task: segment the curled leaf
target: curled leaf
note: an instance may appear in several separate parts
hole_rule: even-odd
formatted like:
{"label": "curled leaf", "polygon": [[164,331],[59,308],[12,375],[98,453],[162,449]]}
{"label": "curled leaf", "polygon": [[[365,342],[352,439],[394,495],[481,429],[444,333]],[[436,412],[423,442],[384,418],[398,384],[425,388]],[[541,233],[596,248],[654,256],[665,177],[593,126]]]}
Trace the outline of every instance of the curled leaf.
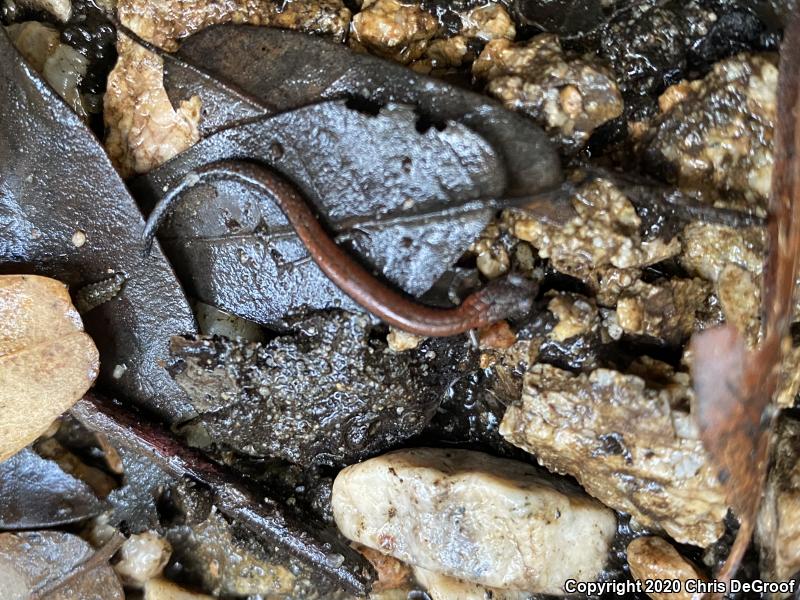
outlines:
{"label": "curled leaf", "polygon": [[25,275],[0,275],[0,460],[4,460],[30,443],[45,431],[52,421],[78,401],[96,379],[99,367],[98,352],[92,340],[83,330],[81,319],[72,304],[66,288],[61,282],[44,277]]}
{"label": "curled leaf", "polygon": [[778,119],[775,132],[775,159],[768,219],[768,245],[762,296],[762,339],[756,350],[747,352],[740,336],[731,325],[704,332],[692,340],[694,360],[693,369],[697,394],[695,412],[703,441],[718,468],[720,481],[726,486],[728,502],[739,518],[740,528],[727,560],[716,578],[726,582],[734,575],[750,540],[766,477],[769,434],[773,420],[769,405],[776,390],[784,343],[791,321],[794,292],[800,258],[800,168],[800,130],[797,113],[800,108],[800,13],[795,12],[787,26],[782,46],[778,92]]}
{"label": "curled leaf", "polygon": [[[153,203],[184,178],[208,164],[222,160],[245,158],[268,166],[294,183],[327,223],[339,242],[346,242],[365,265],[413,296],[423,295],[460,256],[490,220],[498,207],[489,200],[501,196],[508,183],[499,157],[484,139],[460,123],[450,122],[442,132],[433,127],[421,135],[416,128],[417,115],[406,105],[389,105],[373,116],[351,108],[343,101],[316,104],[226,130],[209,137],[132,184],[144,204]],[[158,237],[179,272],[188,274],[183,284],[199,300],[261,324],[273,323],[308,309],[356,308],[350,299],[318,268],[280,210],[251,187],[230,179],[222,179],[188,190]]]}

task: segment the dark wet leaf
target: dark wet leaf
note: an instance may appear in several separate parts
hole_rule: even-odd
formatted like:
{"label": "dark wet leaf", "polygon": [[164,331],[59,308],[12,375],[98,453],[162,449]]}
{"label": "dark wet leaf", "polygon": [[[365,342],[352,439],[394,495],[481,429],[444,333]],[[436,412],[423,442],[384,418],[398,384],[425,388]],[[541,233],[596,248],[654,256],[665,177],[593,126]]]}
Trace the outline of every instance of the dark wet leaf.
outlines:
{"label": "dark wet leaf", "polygon": [[[415,127],[416,115],[407,107],[389,105],[375,116],[350,108],[343,102],[325,102],[225,130],[209,137],[134,184],[138,192],[152,200],[200,166],[228,158],[247,158],[273,167],[296,184],[340,241],[347,240],[354,254],[389,281],[413,295],[423,294],[459,257],[491,219],[497,207],[490,201],[503,193],[507,184],[501,163],[485,140],[460,123],[450,123],[440,132],[435,126],[420,134]],[[187,286],[200,300],[259,323],[272,323],[306,308],[356,307],[353,302],[326,277],[309,256],[278,207],[244,184],[223,179],[188,191],[159,236],[178,271],[185,274]]]}
{"label": "dark wet leaf", "polygon": [[105,556],[102,549],[96,552],[87,542],[72,534],[54,531],[14,533],[0,533],[0,588],[4,600],[38,600],[42,598],[49,600],[124,600],[125,596],[118,578],[107,562],[111,555]]}
{"label": "dark wet leaf", "polygon": [[573,36],[589,34],[597,30],[599,25],[604,19],[603,2],[599,0],[512,0],[511,3],[516,20],[522,25],[535,28],[542,31],[557,33],[563,36]]}
{"label": "dark wet leaf", "polygon": [[400,65],[367,55],[352,52],[347,48],[320,38],[272,28],[224,25],[205,29],[184,41],[175,57],[165,57],[165,84],[173,102],[196,95],[200,96],[204,106],[203,135],[256,116],[288,110],[323,100],[351,98],[369,110],[392,102],[413,105],[428,124],[454,121],[467,125],[489,141],[502,160],[508,184],[507,195],[527,195],[552,187],[561,181],[560,163],[555,150],[541,129],[527,118],[507,110],[486,97],[414,72]]}
{"label": "dark wet leaf", "polygon": [[106,506],[95,495],[88,485],[66,473],[55,462],[42,458],[30,449],[26,448],[0,464],[0,529],[8,530],[45,528],[78,522],[100,514]]}
{"label": "dark wet leaf", "polygon": [[392,353],[384,341],[370,340],[370,329],[365,317],[336,312],[328,315],[318,315],[292,325],[298,333],[277,338],[265,344],[236,342],[221,338],[175,339],[172,352],[182,360],[176,380],[188,393],[201,416],[188,425],[201,430],[207,441],[248,455],[278,457],[300,465],[326,464],[344,465],[393,447],[422,430],[436,411],[443,389],[431,383],[432,365],[423,352]]}
{"label": "dark wet leaf", "polygon": [[176,483],[175,479],[161,469],[145,456],[139,454],[119,444],[117,450],[120,456],[124,469],[123,485],[111,492],[107,499],[113,510],[108,522],[114,526],[124,525],[131,533],[139,533],[158,527],[160,518],[158,506],[167,490]]}
{"label": "dark wet leaf", "polygon": [[699,334],[692,342],[694,357],[693,371],[697,394],[695,411],[703,441],[719,470],[719,479],[726,485],[728,501],[740,520],[740,528],[728,558],[717,577],[727,581],[735,574],[752,534],[766,476],[769,435],[774,418],[769,407],[777,385],[785,338],[788,334],[794,306],[793,300],[800,261],[800,120],[800,13],[795,12],[788,25],[782,45],[778,93],[778,120],[775,131],[775,160],[769,209],[768,246],[762,290],[762,339],[756,349],[748,351],[737,331],[731,325]]}
{"label": "dark wet leaf", "polygon": [[[307,155],[304,165],[292,166],[292,157],[282,157],[287,145],[275,146],[266,138],[254,154],[251,142],[243,156],[259,159],[293,177],[302,188],[318,163],[334,166],[341,155],[354,163],[354,182],[334,171],[323,172],[313,189],[303,188],[335,233],[341,234],[368,265],[378,268],[384,277],[415,296],[425,292],[466,248],[491,211],[475,212],[476,206],[458,206],[492,187],[487,183],[505,175],[505,187],[494,194],[533,195],[562,181],[558,155],[539,127],[485,97],[412,72],[390,62],[352,52],[326,40],[263,27],[221,26],[207,29],[184,41],[176,56],[165,55],[165,84],[173,102],[198,94],[203,104],[202,136],[208,136],[237,125],[266,137],[254,120],[324,100],[349,98],[349,106],[372,115],[388,103],[411,104],[419,116],[415,126],[426,134],[418,137],[409,126],[406,139],[400,126],[391,140],[345,131],[340,144],[328,146],[329,137],[312,128],[292,138]],[[182,273],[189,273],[188,287],[204,300],[247,318],[268,322],[297,307],[353,306],[312,264],[303,264],[306,255],[293,236],[269,239],[276,256],[267,256],[265,245],[244,233],[241,243],[231,238],[230,226],[240,226],[241,207],[234,207],[213,234],[227,236],[197,253],[170,243],[170,253]],[[430,154],[438,137],[441,143],[469,135],[452,124],[442,132],[436,130],[451,120],[471,128],[488,141],[500,160],[495,166],[482,165],[483,171],[496,170],[488,179],[485,187],[464,188],[462,193],[430,193],[437,186],[432,170],[441,170],[437,162],[418,165],[413,154],[392,148],[399,138],[404,146]],[[150,204],[172,180],[162,174],[151,182]],[[366,190],[358,190],[359,181],[369,176],[370,171],[389,175]],[[226,289],[243,277],[247,282],[248,298]],[[216,223],[224,213],[224,197],[202,216],[216,215]],[[470,167],[448,164],[441,181]],[[209,160],[207,155],[179,165],[183,171]],[[456,156],[468,144],[464,141],[442,156]],[[410,210],[407,201],[420,202],[434,198],[439,200]],[[368,117],[354,114],[345,118],[352,126]],[[343,184],[351,184],[350,194],[341,195]],[[285,116],[263,123],[281,123]],[[339,223],[336,218],[345,216],[351,221]],[[363,221],[372,212],[378,219]],[[256,272],[263,260],[265,273]],[[204,274],[216,272],[209,282]],[[399,118],[381,115],[377,120]],[[443,211],[446,199],[452,208]]]}
{"label": "dark wet leaf", "polygon": [[113,391],[172,419],[183,417],[189,409],[183,395],[158,362],[166,358],[168,340],[172,335],[192,333],[196,330],[190,308],[170,268],[158,248],[144,261],[139,237],[144,224],[140,213],[96,138],[62,100],[19,56],[4,31],[0,31],[0,233],[0,272],[33,272],[63,280],[74,290],[116,276],[119,284],[109,287],[107,301],[83,315],[84,326],[101,351],[101,381]]}

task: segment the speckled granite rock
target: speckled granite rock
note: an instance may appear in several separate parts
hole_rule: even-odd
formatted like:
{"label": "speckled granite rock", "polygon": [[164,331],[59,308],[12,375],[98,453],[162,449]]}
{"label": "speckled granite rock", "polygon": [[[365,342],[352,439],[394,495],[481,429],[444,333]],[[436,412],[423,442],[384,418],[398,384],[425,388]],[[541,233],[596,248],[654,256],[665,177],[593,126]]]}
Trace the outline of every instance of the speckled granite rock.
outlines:
{"label": "speckled granite rock", "polygon": [[161,58],[121,35],[117,45],[119,57],[116,65],[109,76],[104,102],[104,118],[106,129],[105,145],[110,158],[124,178],[137,173],[145,173],[187,149],[199,140],[200,100],[197,96],[181,102],[176,111],[163,86],[163,62]]}
{"label": "speckled granite rock", "polygon": [[179,39],[186,37],[208,26],[230,22],[238,24],[265,25],[328,35],[343,41],[350,23],[351,14],[341,0],[307,0],[278,3],[255,0],[222,0],[214,2],[200,2],[188,0],[117,0],[117,12],[121,22],[147,41],[170,51],[177,49]]}
{"label": "speckled granite rock", "polygon": [[417,5],[404,3],[399,0],[365,0],[359,13],[353,18],[350,45],[365,49],[374,54],[407,64],[421,57],[424,53],[429,42],[437,32],[439,25],[434,16]]}
{"label": "speckled granite rock", "polygon": [[627,558],[633,578],[644,582],[650,580],[672,581],[679,580],[681,584],[668,593],[662,592],[652,592],[647,594],[654,600],[694,600],[698,596],[686,590],[685,581],[705,580],[702,573],[698,572],[697,568],[682,556],[678,552],[671,544],[662,538],[651,536],[644,536],[636,539],[629,543],[626,550]]}
{"label": "speckled granite rock", "polygon": [[625,290],[617,303],[617,322],[626,333],[651,337],[669,345],[676,346],[686,341],[695,330],[698,317],[711,291],[710,286],[699,278],[689,279],[675,278],[652,284],[639,281]]}
{"label": "speckled granite rock", "polygon": [[571,200],[575,215],[563,225],[552,225],[536,219],[522,211],[506,211],[503,216],[505,226],[519,238],[531,243],[543,258],[549,258],[554,269],[582,280],[595,290],[614,287],[619,291],[633,284],[638,277],[637,269],[675,256],[681,249],[677,239],[666,241],[659,238],[644,240],[640,232],[641,220],[629,199],[612,183],[604,179],[596,179],[580,186]]}
{"label": "speckled granite rock", "polygon": [[499,429],[505,439],[533,454],[542,465],[555,472],[572,474],[589,493],[611,507],[630,514],[642,525],[664,531],[678,541],[703,546],[713,543],[724,531],[723,522],[727,509],[722,488],[686,409],[692,394],[686,375],[675,375],[670,385],[650,386],[640,377],[599,368],[590,374],[575,375],[548,365],[534,364],[526,375],[521,399],[509,407]]}

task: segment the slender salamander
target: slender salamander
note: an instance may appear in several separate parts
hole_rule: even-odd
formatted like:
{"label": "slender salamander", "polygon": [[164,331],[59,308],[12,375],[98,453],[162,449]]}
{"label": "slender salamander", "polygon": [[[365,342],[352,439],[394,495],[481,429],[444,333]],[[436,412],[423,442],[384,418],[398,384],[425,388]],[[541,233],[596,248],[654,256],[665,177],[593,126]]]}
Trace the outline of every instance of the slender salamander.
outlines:
{"label": "slender salamander", "polygon": [[374,276],[334,242],[317,218],[307,202],[292,185],[280,176],[260,165],[242,161],[221,161],[200,168],[189,174],[159,201],[147,221],[143,236],[148,251],[159,227],[183,193],[202,182],[214,179],[231,179],[243,182],[257,189],[280,208],[317,265],[334,283],[363,308],[393,326],[416,335],[438,337],[450,336],[481,328],[508,317],[525,314],[530,310],[537,288],[536,283],[522,276],[513,274],[491,282],[485,287],[469,296],[458,306],[453,308],[438,308],[426,306],[399,293]]}

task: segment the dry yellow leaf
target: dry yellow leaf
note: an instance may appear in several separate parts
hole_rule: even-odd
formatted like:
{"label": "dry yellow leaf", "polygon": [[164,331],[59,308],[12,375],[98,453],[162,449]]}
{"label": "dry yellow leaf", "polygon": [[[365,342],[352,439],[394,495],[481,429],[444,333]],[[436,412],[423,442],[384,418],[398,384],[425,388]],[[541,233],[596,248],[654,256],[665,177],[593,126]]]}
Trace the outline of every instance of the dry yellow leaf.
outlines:
{"label": "dry yellow leaf", "polygon": [[84,332],[80,317],[72,304],[65,285],[53,279],[29,275],[0,275],[0,461],[4,460],[30,443],[45,431],[53,420],[79,400],[96,379],[99,366],[98,352],[91,338]]}

